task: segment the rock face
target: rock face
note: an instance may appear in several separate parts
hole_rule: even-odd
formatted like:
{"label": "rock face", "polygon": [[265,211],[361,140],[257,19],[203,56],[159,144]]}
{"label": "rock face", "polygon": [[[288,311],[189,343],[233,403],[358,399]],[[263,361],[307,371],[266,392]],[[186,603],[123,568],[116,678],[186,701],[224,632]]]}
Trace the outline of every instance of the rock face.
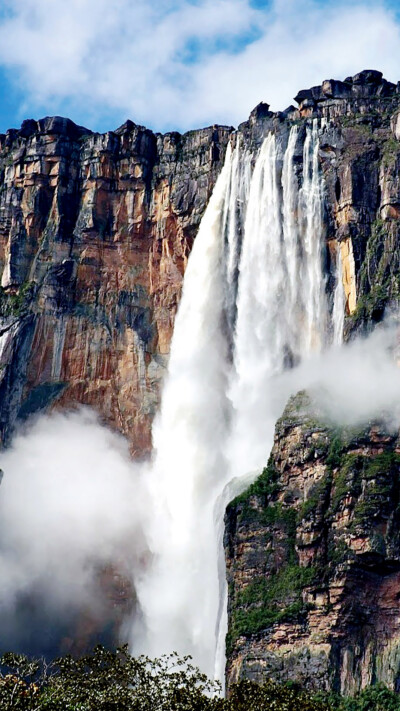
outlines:
{"label": "rock face", "polygon": [[[232,128],[213,127],[184,134],[157,135],[129,121],[117,130],[104,135],[94,134],[66,119],[56,117],[24,122],[20,130],[11,130],[0,137],[0,269],[2,289],[0,293],[0,440],[7,443],[17,418],[48,407],[70,407],[80,402],[95,407],[105,421],[129,437],[135,456],[148,454],[151,444],[150,425],[157,406],[185,266],[195,234],[222,163]],[[398,218],[400,213],[399,152],[400,88],[384,80],[379,72],[365,71],[342,82],[331,80],[296,95],[300,107],[273,114],[266,103],[259,104],[236,134],[250,150],[256,151],[268,131],[274,131],[284,146],[294,121],[300,126],[295,166],[300,170],[306,123],[316,117],[325,123],[320,146],[320,161],[326,184],[327,287],[332,290],[331,267],[338,240],[342,256],[347,315],[347,333],[381,319],[387,303],[398,302]]]}
{"label": "rock face", "polygon": [[3,316],[0,329],[0,440],[7,441],[17,418],[53,405],[64,408],[83,403],[96,408],[105,420],[130,438],[134,455],[142,455],[150,450],[150,424],[157,405],[186,261],[199,223],[219,171],[231,128],[220,127],[180,134],[157,135],[131,122],[105,135],[93,134],[63,118],[24,122],[20,130],[0,136],[0,267],[1,279],[0,308]]}
{"label": "rock face", "polygon": [[296,680],[311,689],[333,689],[349,695],[369,684],[380,681],[397,690],[400,686],[400,513],[399,506],[400,440],[380,423],[371,423],[359,430],[332,428],[315,410],[307,395],[301,392],[290,401],[276,428],[274,444],[268,465],[261,476],[250,489],[230,504],[227,511],[225,540],[229,589],[228,684],[245,677],[260,681],[268,677],[280,681]]}
{"label": "rock face", "polygon": [[[180,134],[157,135],[129,121],[117,130],[103,135],[93,134],[59,117],[25,121],[20,129],[0,136],[0,268],[2,289],[0,293],[0,439],[7,443],[16,420],[48,407],[69,407],[82,403],[95,407],[105,421],[130,438],[134,456],[147,455],[151,445],[151,422],[157,407],[185,266],[195,234],[222,163],[232,128],[216,127]],[[342,258],[348,333],[381,319],[387,302],[398,302],[398,217],[400,213],[398,87],[384,80],[379,72],[367,71],[341,82],[331,80],[297,95],[300,108],[273,114],[266,103],[260,103],[238,130],[245,145],[254,152],[271,129],[284,145],[291,125],[296,121],[300,127],[296,163],[300,170],[305,126],[314,116],[326,122],[321,139],[320,159],[326,185],[327,276],[339,240]]]}

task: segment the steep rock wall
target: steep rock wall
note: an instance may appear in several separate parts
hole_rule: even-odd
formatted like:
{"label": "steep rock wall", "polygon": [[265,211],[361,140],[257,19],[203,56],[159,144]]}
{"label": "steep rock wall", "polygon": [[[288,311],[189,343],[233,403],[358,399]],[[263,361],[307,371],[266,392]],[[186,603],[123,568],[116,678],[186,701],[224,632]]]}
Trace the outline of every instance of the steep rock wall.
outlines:
{"label": "steep rock wall", "polygon": [[[212,127],[184,134],[158,135],[129,121],[115,131],[100,136],[59,117],[28,122],[0,137],[0,442],[9,443],[16,420],[51,407],[68,408],[82,402],[95,408],[106,422],[129,437],[134,456],[148,455],[151,445],[151,422],[157,408],[185,266],[200,221],[224,159],[227,142],[239,140],[254,153],[271,129],[284,148],[292,124],[299,126],[294,169],[301,176],[306,125],[315,118],[322,124],[319,158],[325,181],[326,271],[328,293],[334,292],[333,268],[338,247],[341,251],[346,302],[346,337],[379,321],[387,308],[399,301],[400,129],[400,87],[385,81],[379,72],[365,71],[342,82],[331,80],[296,95],[298,106],[273,114],[267,104],[260,104],[234,134],[229,127]],[[348,564],[362,585],[367,600],[371,595],[372,636],[357,638],[355,617],[346,611],[351,575],[333,567],[323,546],[297,543],[320,535],[307,518],[304,530],[297,523],[297,502],[291,506],[281,499],[272,502],[286,507],[280,534],[273,529],[277,560],[289,560],[286,585],[301,571],[289,606],[296,622],[262,635],[237,635],[236,594],[243,594],[246,583],[264,567],[265,540],[271,535],[264,525],[249,533],[238,503],[230,511],[228,519],[228,566],[231,586],[228,679],[242,675],[261,677],[269,667],[275,678],[300,678],[307,684],[349,690],[376,677],[397,685],[397,620],[392,596],[397,594],[395,553],[379,558],[386,573],[361,564],[357,557]],[[374,432],[364,434],[362,456],[393,453],[396,443],[384,433],[376,451],[371,449]],[[329,576],[315,587],[305,556],[325,561]],[[312,481],[329,468],[322,454],[313,459]],[[244,625],[253,616],[251,600],[238,607]],[[297,434],[299,449],[308,449],[300,425]],[[328,588],[338,617],[329,617]],[[286,451],[284,438],[276,443],[275,453]],[[320,517],[318,525],[329,526],[330,519]],[[308,484],[299,484],[306,501]],[[357,536],[368,547],[368,534]],[[294,642],[293,656],[285,644]],[[290,480],[280,483],[290,491]],[[383,532],[385,545],[393,545]],[[390,516],[383,505],[381,516]],[[255,510],[265,505],[256,501]]]}
{"label": "steep rock wall", "polygon": [[[396,689],[400,688],[400,635],[398,601],[400,594],[399,561],[398,481],[399,467],[397,438],[377,424],[357,433],[336,433],[295,400],[278,423],[271,462],[260,481],[227,509],[226,546],[229,588],[229,615],[227,684],[241,677],[299,681],[309,687],[350,693],[379,680]],[[399,160],[399,87],[384,81],[381,73],[365,71],[343,82],[328,82],[297,94],[298,110],[291,108],[278,117],[259,107],[242,130],[246,136],[263,122],[279,122],[281,133],[288,122],[317,118],[323,125],[320,137],[320,160],[325,182],[328,291],[333,289],[331,276],[335,253],[340,249],[346,305],[345,338],[372,328],[391,307],[399,307],[399,207],[400,203]],[[301,170],[300,150],[296,161]]]}
{"label": "steep rock wall", "polygon": [[100,136],[61,118],[25,121],[19,131],[11,130],[0,137],[0,314],[0,440],[7,443],[17,418],[50,407],[68,408],[80,402],[95,407],[105,421],[130,438],[134,456],[148,455],[151,445],[151,424],[158,403],[185,266],[196,231],[223,161],[227,140],[238,140],[254,154],[269,131],[273,130],[284,148],[293,122],[300,126],[294,166],[300,176],[306,123],[316,117],[324,126],[320,141],[320,160],[326,187],[326,268],[328,292],[334,289],[333,273],[339,241],[342,258],[347,317],[346,336],[381,319],[388,303],[398,303],[400,185],[399,178],[399,87],[384,80],[379,72],[365,71],[343,82],[331,80],[297,95],[298,109],[291,106],[285,112],[271,113],[267,104],[259,104],[235,135],[229,127],[212,127],[182,135],[173,133],[161,136],[129,121],[115,131]]}
{"label": "steep rock wall", "polygon": [[222,127],[162,136],[128,122],[116,131],[103,135],[93,134],[65,119],[54,118],[25,122],[19,131],[10,131],[0,138],[0,248],[1,298],[0,439],[7,442],[16,419],[50,406],[67,408],[81,402],[95,407],[106,421],[128,437],[137,456],[150,451],[150,426],[158,401],[185,266],[191,245],[223,160],[230,129]]}
{"label": "steep rock wall", "polygon": [[378,680],[396,690],[400,688],[400,516],[399,512],[400,444],[397,434],[389,433],[381,422],[372,423],[360,429],[333,429],[314,409],[307,395],[302,392],[290,401],[276,427],[275,440],[268,466],[252,487],[230,504],[227,511],[225,540],[229,593],[229,618],[227,679],[229,684],[243,677],[259,681],[268,677],[281,682],[296,681],[311,689],[332,689],[348,695]]}

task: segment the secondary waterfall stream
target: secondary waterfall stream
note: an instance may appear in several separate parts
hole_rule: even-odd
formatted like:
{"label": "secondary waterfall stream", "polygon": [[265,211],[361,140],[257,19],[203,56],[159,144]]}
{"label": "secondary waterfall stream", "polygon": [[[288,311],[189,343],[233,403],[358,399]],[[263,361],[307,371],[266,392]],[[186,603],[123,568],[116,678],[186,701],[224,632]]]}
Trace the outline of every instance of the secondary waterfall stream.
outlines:
{"label": "secondary waterfall stream", "polygon": [[153,557],[136,582],[142,618],[135,623],[132,635],[132,650],[154,656],[173,650],[190,655],[207,675],[223,678],[226,619],[226,591],[222,551],[223,512],[228,499],[249,473],[259,471],[267,463],[276,415],[270,385],[274,377],[333,339],[339,344],[343,327],[343,296],[339,274],[333,304],[328,304],[324,266],[323,184],[318,165],[319,129],[315,121],[302,138],[294,125],[284,149],[272,132],[265,139],[256,157],[243,148],[238,135],[233,149],[229,144],[226,159],[203,218],[188,264],[171,346],[169,368],[163,392],[160,412],[153,427],[154,459],[144,478],[152,504],[146,531]]}

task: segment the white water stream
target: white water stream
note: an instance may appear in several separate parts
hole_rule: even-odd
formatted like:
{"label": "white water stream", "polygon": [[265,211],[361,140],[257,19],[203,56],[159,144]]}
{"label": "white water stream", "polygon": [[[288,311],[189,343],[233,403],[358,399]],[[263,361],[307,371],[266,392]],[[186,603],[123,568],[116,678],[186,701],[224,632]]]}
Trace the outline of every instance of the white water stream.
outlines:
{"label": "white water stream", "polygon": [[[323,220],[323,185],[318,166],[318,128],[316,123],[307,128],[303,149],[303,168],[300,179],[294,165],[299,162],[299,133],[293,126],[284,151],[272,133],[266,137],[256,158],[243,150],[237,137],[236,148],[228,147],[225,163],[205,213],[186,269],[182,296],[172,340],[168,374],[164,388],[160,413],[153,426],[154,460],[144,479],[152,503],[146,524],[152,557],[136,584],[143,619],[135,623],[132,638],[133,651],[154,656],[173,650],[191,655],[203,671],[222,680],[224,669],[224,637],[226,630],[226,590],[222,550],[223,512],[227,502],[249,471],[259,471],[267,462],[276,413],[271,403],[270,384],[272,378],[313,351],[321,349],[333,328],[326,298],[323,268],[324,233]],[[340,292],[335,300],[335,341],[340,341]]]}

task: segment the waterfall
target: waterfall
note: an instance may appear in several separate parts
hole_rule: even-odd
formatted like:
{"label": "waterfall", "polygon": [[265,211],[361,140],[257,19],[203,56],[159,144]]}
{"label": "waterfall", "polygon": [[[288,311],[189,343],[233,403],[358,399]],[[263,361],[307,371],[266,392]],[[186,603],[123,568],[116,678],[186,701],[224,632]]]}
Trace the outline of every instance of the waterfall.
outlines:
{"label": "waterfall", "polygon": [[[234,149],[228,146],[225,163],[208,204],[188,263],[171,346],[169,366],[160,411],[153,428],[154,460],[143,478],[154,506],[149,510],[146,533],[151,555],[136,584],[142,619],[135,622],[132,641],[133,651],[156,655],[173,650],[191,655],[206,674],[223,678],[224,638],[226,627],[226,588],[222,547],[223,513],[227,502],[242,485],[248,472],[262,468],[267,460],[276,418],[270,385],[275,376],[327,342],[329,319],[323,268],[324,231],[323,220],[323,185],[318,166],[318,127],[315,122],[306,129],[303,151],[297,126],[291,129],[285,151],[272,132],[265,138],[251,170],[254,157],[242,146],[238,135]],[[303,171],[294,168],[302,160]]]}
{"label": "waterfall", "polygon": [[168,373],[162,397],[161,410],[153,428],[154,462],[144,478],[154,507],[149,516],[147,536],[153,558],[137,585],[138,595],[144,618],[143,629],[134,628],[132,645],[135,652],[145,652],[152,656],[174,650],[184,654],[192,654],[203,670],[212,677],[214,669],[215,635],[209,630],[217,616],[219,600],[218,559],[214,537],[213,508],[226,467],[223,452],[227,416],[226,382],[228,357],[223,325],[223,314],[225,305],[223,252],[224,248],[223,230],[224,208],[229,197],[226,190],[235,174],[235,156],[228,145],[225,164],[219,177],[205,213],[188,262],[180,305],[176,318],[172,341]]}
{"label": "waterfall", "polygon": [[322,212],[322,185],[318,163],[318,150],[319,146],[317,120],[314,119],[312,129],[308,128],[304,144],[303,161],[304,168],[303,181],[300,198],[302,203],[303,243],[304,256],[302,260],[302,276],[301,281],[306,319],[303,332],[305,352],[321,348],[326,330],[326,302],[323,275],[321,265],[323,243],[321,237],[323,229]]}
{"label": "waterfall", "polygon": [[240,149],[241,141],[238,135],[230,164],[229,178],[226,182],[225,199],[224,204],[222,226],[222,233],[224,240],[225,299],[226,316],[229,336],[233,334],[235,325],[237,309],[236,304],[237,296],[238,274],[239,259],[251,178],[251,153],[245,150],[242,156]]}
{"label": "waterfall", "polygon": [[340,244],[337,245],[336,262],[336,284],[334,294],[334,301],[332,317],[333,325],[333,341],[335,345],[341,345],[343,341],[343,332],[345,309],[345,294],[343,284],[343,268]]}

